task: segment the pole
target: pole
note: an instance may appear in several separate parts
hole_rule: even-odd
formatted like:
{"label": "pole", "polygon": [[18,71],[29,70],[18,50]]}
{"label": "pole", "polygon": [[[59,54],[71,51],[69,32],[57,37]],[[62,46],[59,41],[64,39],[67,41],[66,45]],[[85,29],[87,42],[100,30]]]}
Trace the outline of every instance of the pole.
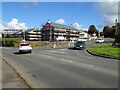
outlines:
{"label": "pole", "polygon": [[54,37],[54,43],[53,48],[56,48],[55,37],[55,28],[54,31],[54,35],[53,33]]}
{"label": "pole", "polygon": [[25,29],[24,31],[24,41],[25,39]]}
{"label": "pole", "polygon": [[116,20],[116,24],[115,27],[116,25],[115,35],[117,35],[117,18]]}
{"label": "pole", "polygon": [[5,33],[3,33],[3,38],[4,40],[3,45],[5,45]]}
{"label": "pole", "polygon": [[52,41],[52,36],[51,35],[52,35],[51,31],[51,27],[50,29],[50,42]]}
{"label": "pole", "polygon": [[23,41],[25,41],[25,29],[23,29]]}

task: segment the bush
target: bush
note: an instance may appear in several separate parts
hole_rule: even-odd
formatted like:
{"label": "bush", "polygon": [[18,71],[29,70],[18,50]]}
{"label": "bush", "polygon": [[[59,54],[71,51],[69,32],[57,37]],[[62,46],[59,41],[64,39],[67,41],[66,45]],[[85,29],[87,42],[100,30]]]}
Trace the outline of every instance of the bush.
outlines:
{"label": "bush", "polygon": [[16,39],[2,39],[2,46],[5,47],[15,47],[19,45],[20,40]]}

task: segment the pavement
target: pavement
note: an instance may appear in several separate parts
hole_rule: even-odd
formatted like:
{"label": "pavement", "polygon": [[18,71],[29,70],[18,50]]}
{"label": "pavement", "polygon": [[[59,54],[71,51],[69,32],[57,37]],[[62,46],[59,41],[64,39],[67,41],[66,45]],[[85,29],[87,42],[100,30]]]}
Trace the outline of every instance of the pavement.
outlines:
{"label": "pavement", "polygon": [[24,82],[17,74],[6,62],[2,61],[2,86],[3,90],[5,88],[29,88]]}

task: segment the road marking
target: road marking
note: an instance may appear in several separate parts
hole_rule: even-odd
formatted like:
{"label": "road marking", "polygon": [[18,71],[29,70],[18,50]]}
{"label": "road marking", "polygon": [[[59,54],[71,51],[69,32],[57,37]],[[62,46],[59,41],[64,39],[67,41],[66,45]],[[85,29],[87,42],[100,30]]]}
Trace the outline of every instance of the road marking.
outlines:
{"label": "road marking", "polygon": [[96,65],[88,65],[92,67]]}
{"label": "road marking", "polygon": [[[55,57],[47,55],[41,54],[37,54],[39,55],[50,58],[56,59]],[[74,62],[74,61],[66,59],[62,58],[64,59],[60,59],[59,62],[61,60],[67,62],[72,62],[70,63]],[[57,59],[57,60],[58,60],[59,59]]]}
{"label": "road marking", "polygon": [[59,49],[65,51],[65,50],[69,50],[67,49]]}
{"label": "road marking", "polygon": [[61,59],[62,61],[71,62],[75,62],[70,60],[65,59]]}
{"label": "road marking", "polygon": [[65,52],[57,51],[47,51],[50,52],[56,53],[65,54]]}
{"label": "road marking", "polygon": [[39,54],[37,54],[45,57],[56,59],[55,58],[55,57],[47,55]]}

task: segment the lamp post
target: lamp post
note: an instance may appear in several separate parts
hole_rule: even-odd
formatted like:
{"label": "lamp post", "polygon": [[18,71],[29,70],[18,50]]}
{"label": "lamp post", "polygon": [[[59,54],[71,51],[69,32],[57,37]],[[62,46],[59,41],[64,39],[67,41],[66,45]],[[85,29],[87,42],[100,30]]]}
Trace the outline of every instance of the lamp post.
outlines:
{"label": "lamp post", "polygon": [[117,20],[116,18],[115,23],[116,28],[115,31],[115,35],[117,35]]}
{"label": "lamp post", "polygon": [[52,31],[50,27],[50,43],[52,40]]}
{"label": "lamp post", "polygon": [[2,32],[3,38],[3,45],[5,45],[5,32]]}
{"label": "lamp post", "polygon": [[95,39],[96,33],[95,32],[93,33],[94,39],[94,46],[95,44]]}
{"label": "lamp post", "polygon": [[23,41],[25,41],[25,33],[26,29],[24,27],[23,32]]}

